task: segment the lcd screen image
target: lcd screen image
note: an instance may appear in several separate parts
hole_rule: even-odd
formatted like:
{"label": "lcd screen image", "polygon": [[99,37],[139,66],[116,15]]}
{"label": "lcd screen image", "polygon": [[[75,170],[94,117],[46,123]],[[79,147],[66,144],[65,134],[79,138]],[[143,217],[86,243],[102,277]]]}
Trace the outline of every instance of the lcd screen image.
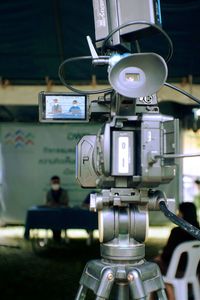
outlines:
{"label": "lcd screen image", "polygon": [[85,120],[86,118],[86,100],[85,96],[63,95],[46,95],[45,98],[45,119],[68,120]]}

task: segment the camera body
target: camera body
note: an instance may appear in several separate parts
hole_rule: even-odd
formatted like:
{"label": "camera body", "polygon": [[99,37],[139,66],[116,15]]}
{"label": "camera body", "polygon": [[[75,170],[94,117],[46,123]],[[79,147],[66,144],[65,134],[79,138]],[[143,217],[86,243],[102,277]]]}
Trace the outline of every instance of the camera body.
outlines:
{"label": "camera body", "polygon": [[[40,119],[44,122],[85,122],[91,119],[101,118],[103,124],[97,135],[87,135],[82,137],[76,147],[76,177],[81,187],[86,188],[100,188],[102,192],[90,194],[90,210],[98,211],[99,237],[101,244],[101,256],[107,259],[121,261],[138,261],[144,257],[144,242],[148,223],[148,210],[159,210],[159,199],[169,202],[164,193],[152,189],[162,184],[168,183],[176,176],[176,167],[175,160],[177,156],[179,125],[177,120],[170,116],[160,114],[156,93],[166,82],[168,70],[166,62],[170,59],[172,52],[171,41],[158,25],[157,12],[159,1],[149,0],[93,0],[96,40],[97,48],[101,48],[103,55],[98,55],[89,36],[87,38],[91,56],[70,58],[61,63],[59,70],[59,76],[62,83],[75,94],[60,94],[60,98],[64,112],[53,115],[48,111],[50,95],[43,92],[40,96]],[[108,79],[111,87],[103,90],[81,91],[67,84],[65,77],[67,77],[64,67],[67,63],[89,58],[95,66],[107,65]],[[150,52],[144,53],[132,53],[132,45],[140,35],[151,31],[151,29],[155,29],[164,35],[169,44],[169,52],[166,60],[158,54]],[[81,114],[75,114],[72,118],[69,106],[75,100],[82,103]],[[89,94],[104,94],[93,101],[89,101]],[[135,8],[139,9],[134,18],[130,16]],[[102,25],[106,28],[97,28]]]}
{"label": "camera body", "polygon": [[[146,187],[144,188],[156,187],[161,184],[170,182],[176,176],[176,167],[174,158],[166,158],[165,156],[177,153],[177,144],[179,128],[178,120],[170,116],[163,115],[159,113],[156,94],[150,96],[130,99],[114,93],[107,95],[107,100],[101,98],[96,101],[90,102],[86,95],[77,95],[73,93],[49,93],[41,92],[39,96],[39,102],[40,120],[43,122],[87,122],[91,119],[95,119],[97,115],[103,115],[107,118],[107,122],[103,124],[97,135],[91,135],[83,136],[76,146],[76,177],[82,188],[137,188]],[[52,113],[53,106],[55,105],[54,99],[58,99],[63,112],[56,112]],[[70,108],[73,107],[74,100],[83,113],[81,115],[77,110],[73,113],[69,113]]]}
{"label": "camera body", "polygon": [[[164,183],[168,183],[176,176],[176,169],[175,158],[178,151],[177,146],[179,128],[177,120],[170,116],[165,116],[159,113],[156,93],[162,87],[166,80],[168,71],[165,59],[155,53],[136,53],[124,52],[124,45],[130,44],[140,35],[157,28],[161,24],[160,5],[159,0],[93,0],[93,5],[95,25],[96,43],[97,47],[104,48],[106,41],[108,55],[98,56],[91,40],[87,37],[92,56],[84,59],[91,59],[93,65],[108,65],[108,80],[112,89],[103,90],[103,96],[94,101],[89,101],[89,91],[80,91],[71,87],[72,93],[60,93],[54,94],[41,92],[39,98],[40,121],[45,122],[87,122],[91,119],[95,120],[96,114],[105,116],[106,120],[96,136],[92,135],[83,136],[76,147],[76,177],[81,187],[109,189],[115,188],[124,189],[148,189],[156,187]],[[63,67],[65,63],[83,58],[78,57],[65,60],[59,67],[59,76],[64,85],[69,88],[64,79]],[[55,100],[55,96],[61,103],[62,112],[52,113],[53,106],[50,102]],[[77,107],[73,115],[70,106],[75,102]]]}
{"label": "camera body", "polygon": [[[174,177],[176,173],[176,167],[174,159],[165,158],[165,155],[171,154],[175,154],[177,150],[176,148],[178,135],[178,121],[172,117],[160,114],[156,105],[146,105],[145,98],[137,100],[135,108],[137,112],[133,115],[129,115],[125,112],[114,116],[111,121],[104,124],[97,136],[92,135],[84,136],[79,142],[77,146],[76,153],[77,160],[76,169],[77,179],[82,187],[87,187],[110,188],[117,187],[122,188],[155,187],[161,184],[170,182]],[[131,103],[126,104],[126,110],[131,114],[131,107],[134,101]],[[157,96],[154,95],[154,103]]]}

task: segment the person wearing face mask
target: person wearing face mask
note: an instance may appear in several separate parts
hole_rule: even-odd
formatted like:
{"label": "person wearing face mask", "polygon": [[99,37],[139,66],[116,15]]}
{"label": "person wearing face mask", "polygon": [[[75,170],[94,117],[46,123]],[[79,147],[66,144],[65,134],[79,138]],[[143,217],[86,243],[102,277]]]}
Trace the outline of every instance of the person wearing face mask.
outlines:
{"label": "person wearing face mask", "polygon": [[57,176],[53,176],[52,178],[51,176],[51,188],[47,193],[46,198],[46,202],[47,206],[53,207],[68,206],[69,201],[68,198],[67,191],[61,187],[60,180],[61,179]]}
{"label": "person wearing face mask", "polygon": [[[69,203],[68,194],[67,195],[67,190],[62,188],[61,186],[60,179],[58,176],[52,176],[51,179],[50,184],[51,182],[51,189],[47,192],[46,197],[46,205],[49,207],[67,207]],[[61,238],[61,230],[53,230],[53,237],[54,241],[59,242],[60,242]]]}

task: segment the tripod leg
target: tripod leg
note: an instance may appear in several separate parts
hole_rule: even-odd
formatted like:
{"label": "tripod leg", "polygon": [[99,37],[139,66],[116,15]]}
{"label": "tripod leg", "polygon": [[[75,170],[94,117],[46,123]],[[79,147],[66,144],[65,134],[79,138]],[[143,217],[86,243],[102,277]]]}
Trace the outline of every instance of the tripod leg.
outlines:
{"label": "tripod leg", "polygon": [[166,290],[162,289],[157,292],[158,300],[167,300],[167,296],[165,291]]}
{"label": "tripod leg", "polygon": [[109,299],[109,298],[111,291],[112,287],[114,283],[115,278],[111,268],[109,267],[107,268],[103,268],[105,269],[101,272],[101,276],[99,280],[99,284],[97,289],[96,291],[96,295],[99,295],[96,298],[96,300],[98,300]]}
{"label": "tripod leg", "polygon": [[[145,278],[145,267],[142,273],[140,272],[141,268],[137,267],[137,269],[132,270],[128,275],[128,279],[130,288],[130,292],[132,299],[144,300],[151,299],[150,294],[151,292],[155,292],[158,300],[167,300],[167,297],[165,291],[163,282],[161,277],[153,276],[154,275]],[[147,263],[146,266],[146,274],[148,274],[148,270],[149,266],[154,267],[156,266],[152,264]],[[160,275],[160,273],[157,274]]]}
{"label": "tripod leg", "polygon": [[78,290],[77,294],[75,298],[75,300],[84,300],[86,298],[87,288],[82,285],[81,284]]}
{"label": "tripod leg", "polygon": [[130,292],[132,299],[141,299],[146,300],[147,298],[144,286],[139,274],[138,271],[134,270],[128,274],[129,285],[130,287]]}

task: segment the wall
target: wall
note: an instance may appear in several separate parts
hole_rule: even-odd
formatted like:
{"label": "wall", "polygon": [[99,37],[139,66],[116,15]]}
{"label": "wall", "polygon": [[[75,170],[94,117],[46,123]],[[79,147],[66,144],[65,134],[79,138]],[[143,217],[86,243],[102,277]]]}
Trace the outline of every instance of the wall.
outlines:
{"label": "wall", "polygon": [[[38,95],[41,91],[60,92],[70,92],[66,87],[62,86],[54,86],[56,85],[48,86],[18,86],[10,85],[6,86],[0,85],[0,105],[38,105]],[[162,87],[158,93],[159,102],[160,101],[170,100],[184,104],[196,104],[187,97],[167,87]],[[200,98],[200,84],[190,84],[186,83],[184,84],[174,84],[178,87],[181,88],[187,92],[192,94],[195,96]],[[90,86],[75,86],[82,90],[96,90],[109,87],[104,85],[96,85],[95,82]],[[95,95],[91,95],[90,99],[95,99],[98,97]]]}
{"label": "wall", "polygon": [[96,133],[100,125],[84,124],[68,124],[54,124],[50,125],[42,124],[26,124],[18,123],[6,124],[0,124],[1,148],[0,162],[1,166],[0,180],[1,186],[0,203],[1,221],[16,223],[20,222],[24,222],[27,209],[31,206],[36,205],[40,205],[44,203],[45,195],[49,187],[49,180],[52,175],[60,175],[63,186],[68,189],[71,206],[79,205],[89,191],[80,187],[75,178],[75,147],[79,139],[86,134]]}

